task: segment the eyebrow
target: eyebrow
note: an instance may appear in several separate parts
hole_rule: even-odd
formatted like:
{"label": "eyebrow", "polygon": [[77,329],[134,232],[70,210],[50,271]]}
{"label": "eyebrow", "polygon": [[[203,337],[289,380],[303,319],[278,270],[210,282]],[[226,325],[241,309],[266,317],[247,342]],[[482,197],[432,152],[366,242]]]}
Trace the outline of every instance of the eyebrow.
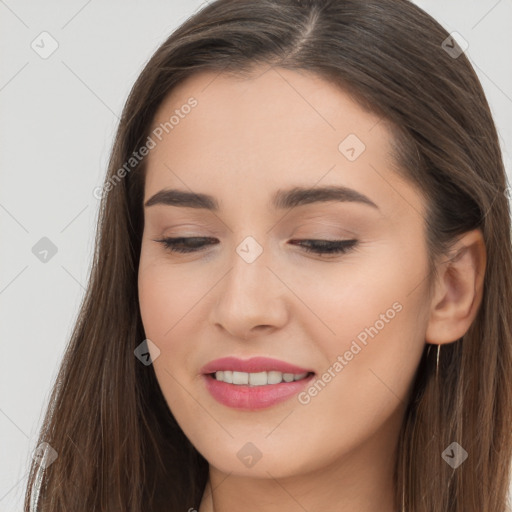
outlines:
{"label": "eyebrow", "polygon": [[[344,186],[327,186],[323,187],[315,187],[311,188],[295,187],[285,190],[278,190],[271,198],[271,206],[275,209],[289,209],[308,204],[334,201],[341,202],[354,202],[364,204],[379,210],[378,206],[366,196],[355,190]],[[208,194],[184,191],[175,189],[162,189],[145,202],[145,208],[158,204],[173,206],[194,208],[199,209],[206,209],[217,213],[221,209],[216,198]]]}

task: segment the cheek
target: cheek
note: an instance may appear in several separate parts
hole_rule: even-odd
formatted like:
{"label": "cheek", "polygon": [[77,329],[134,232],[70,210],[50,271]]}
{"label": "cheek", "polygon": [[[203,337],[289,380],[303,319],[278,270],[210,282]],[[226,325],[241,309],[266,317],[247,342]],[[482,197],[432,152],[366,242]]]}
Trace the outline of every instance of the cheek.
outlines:
{"label": "cheek", "polygon": [[162,256],[154,257],[141,255],[141,259],[138,276],[138,283],[139,301],[142,320],[146,334],[149,338],[153,337],[162,342],[172,337],[174,326],[191,311],[197,301],[204,293],[203,280],[198,278],[190,279],[190,274],[180,271],[179,266],[173,265]]}
{"label": "cheek", "polygon": [[410,389],[424,346],[422,320],[418,301],[412,296],[406,300],[392,301],[399,294],[396,288],[393,293],[383,293],[366,302],[363,307],[356,301],[342,313],[335,327],[336,336],[318,335],[317,342],[328,359],[325,367],[314,382],[299,397],[304,424],[312,425],[309,429],[320,447],[325,445],[324,439],[332,439],[330,447],[341,446],[341,440],[348,445],[363,442],[379,431],[407,402]]}
{"label": "cheek", "polygon": [[166,331],[172,326],[172,315],[175,310],[176,300],[176,291],[174,286],[168,286],[165,277],[156,265],[141,266],[138,280],[140,310],[142,320],[146,335],[149,339],[162,340]]}
{"label": "cheek", "polygon": [[367,328],[375,335],[375,327],[379,333],[390,332],[390,324],[401,325],[409,324],[405,317],[418,315],[423,306],[425,291],[425,274],[422,262],[417,259],[403,257],[397,259],[392,247],[385,247],[375,256],[357,259],[349,259],[339,264],[328,264],[324,268],[318,267],[311,271],[303,270],[299,278],[295,275],[286,275],[283,280],[294,283],[294,292],[303,304],[299,309],[307,309],[306,315],[298,315],[296,319],[306,318],[310,328],[316,324],[318,339],[329,338],[326,334],[331,334],[332,344],[338,348],[343,348],[343,342],[358,337],[363,343],[370,335]]}
{"label": "cheek", "polygon": [[160,256],[156,258],[141,258],[138,279],[140,313],[146,337],[158,347],[160,354],[153,363],[156,375],[165,396],[173,400],[183,392],[176,380],[183,382],[195,375],[197,363],[192,355],[197,354],[200,350],[197,345],[200,340],[198,332],[210,306],[208,291],[213,285],[211,275],[207,276],[199,275],[197,270],[186,272],[177,265],[173,265]]}
{"label": "cheek", "polygon": [[[340,267],[339,275],[332,274],[332,279],[313,279],[301,290],[309,309],[319,318],[320,322],[308,313],[308,328],[303,323],[303,328],[310,330],[314,326],[314,337],[319,348],[327,357],[325,380],[329,380],[330,374],[343,375],[343,378],[334,378],[332,400],[355,398],[354,407],[358,400],[379,401],[380,391],[396,400],[390,389],[398,396],[404,396],[416,369],[424,347],[428,312],[425,301],[427,283],[423,263],[419,257],[413,258],[406,257],[396,258],[396,253],[381,250],[381,257],[373,263],[368,262],[360,266]],[[350,385],[350,393],[346,396],[346,380]]]}
{"label": "cheek", "polygon": [[197,301],[187,295],[197,296],[191,286],[187,286],[183,279],[165,263],[144,261],[141,257],[138,280],[140,312],[146,338],[152,341],[159,349],[159,355],[153,361],[153,368],[160,387],[169,407],[174,411],[182,406],[183,396],[181,386],[177,383],[185,381],[183,377],[189,370],[184,363],[188,360],[187,353],[191,348],[191,343],[176,342],[187,338],[183,333],[190,320],[189,315],[192,305]]}

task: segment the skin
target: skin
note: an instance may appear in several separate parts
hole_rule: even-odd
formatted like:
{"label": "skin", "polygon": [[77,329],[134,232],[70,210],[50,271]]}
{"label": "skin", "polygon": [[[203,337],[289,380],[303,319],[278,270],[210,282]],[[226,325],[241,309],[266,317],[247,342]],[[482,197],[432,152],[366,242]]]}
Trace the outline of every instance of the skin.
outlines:
{"label": "skin", "polygon": [[[440,260],[433,294],[429,295],[424,222],[425,202],[421,193],[391,170],[390,137],[385,121],[363,110],[341,90],[310,73],[260,67],[247,79],[203,71],[188,79],[168,95],[155,116],[153,127],[166,120],[192,96],[199,102],[148,154],[144,201],[165,187],[214,195],[220,203],[220,211],[157,204],[146,207],[139,273],[140,308],[146,335],[160,350],[152,365],[171,411],[190,441],[209,462],[210,474],[199,512],[244,510],[251,511],[344,510],[395,512],[392,477],[399,431],[414,375],[426,343],[451,343],[467,332],[480,303],[486,252],[480,231],[466,233],[452,249],[460,255],[455,262]],[[308,404],[301,404],[296,397],[260,411],[239,411],[220,404],[205,390],[199,368],[215,358],[231,355],[244,359],[259,355],[277,358],[315,371],[318,378],[344,354],[362,331],[375,323],[395,302],[402,309],[352,358]],[[314,203],[283,211],[270,208],[267,203],[278,188],[341,185],[355,189],[372,200],[379,208],[356,202]],[[344,254],[322,256],[309,253],[289,240],[358,240],[358,246]],[[217,242],[191,254],[172,253],[156,240],[166,236],[213,237]],[[252,236],[264,250],[252,264],[240,257],[235,248],[248,236]],[[356,134],[367,148],[352,162],[337,147],[350,134]],[[236,455],[248,441],[256,446],[262,458],[249,468]]]}

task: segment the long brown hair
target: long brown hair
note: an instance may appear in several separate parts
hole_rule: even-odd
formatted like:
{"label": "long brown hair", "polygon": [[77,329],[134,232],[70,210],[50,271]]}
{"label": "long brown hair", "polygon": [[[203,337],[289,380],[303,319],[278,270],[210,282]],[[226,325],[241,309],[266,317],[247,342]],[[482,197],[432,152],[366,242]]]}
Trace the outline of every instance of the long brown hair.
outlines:
{"label": "long brown hair", "polygon": [[[133,353],[145,338],[138,305],[137,278],[143,223],[144,158],[127,170],[126,163],[146,142],[155,112],[168,93],[181,81],[202,69],[244,75],[256,64],[310,71],[338,85],[366,110],[379,115],[393,130],[396,171],[418,187],[428,201],[427,234],[430,259],[443,255],[457,236],[478,227],[483,232],[487,253],[483,300],[475,320],[463,338],[442,347],[436,376],[436,350],[425,350],[416,375],[400,435],[396,466],[396,503],[408,512],[505,512],[512,456],[512,257],[510,215],[505,172],[496,130],[483,89],[465,54],[440,24],[409,0],[216,0],[185,21],[156,51],[134,84],[124,109],[112,150],[99,211],[95,251],[87,290],[48,405],[38,443],[47,442],[59,456],[48,467],[32,462],[24,508],[28,512],[31,500],[42,511],[181,511],[198,508],[208,475],[208,463],[193,447],[176,422],[163,397],[151,365],[145,366]],[[442,452],[455,441],[469,454],[463,464],[455,470],[443,460]]]}

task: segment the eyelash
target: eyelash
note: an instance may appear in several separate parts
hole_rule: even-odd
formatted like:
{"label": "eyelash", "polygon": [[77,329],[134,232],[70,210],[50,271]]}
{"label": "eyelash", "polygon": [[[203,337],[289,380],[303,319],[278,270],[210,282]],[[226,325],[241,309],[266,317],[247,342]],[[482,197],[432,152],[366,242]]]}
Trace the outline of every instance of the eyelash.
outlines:
{"label": "eyelash", "polygon": [[[301,245],[305,251],[322,255],[343,254],[347,253],[357,245],[358,241],[354,239],[352,240],[337,240],[333,241],[325,240],[298,240],[296,244],[305,243],[309,245]],[[181,253],[189,253],[198,252],[206,244],[197,242],[207,240],[213,240],[215,239],[204,237],[180,237],[172,238],[168,237],[155,241],[163,244],[167,251]],[[189,243],[196,247],[184,246],[179,246],[180,243]],[[197,249],[198,245],[201,248]]]}

